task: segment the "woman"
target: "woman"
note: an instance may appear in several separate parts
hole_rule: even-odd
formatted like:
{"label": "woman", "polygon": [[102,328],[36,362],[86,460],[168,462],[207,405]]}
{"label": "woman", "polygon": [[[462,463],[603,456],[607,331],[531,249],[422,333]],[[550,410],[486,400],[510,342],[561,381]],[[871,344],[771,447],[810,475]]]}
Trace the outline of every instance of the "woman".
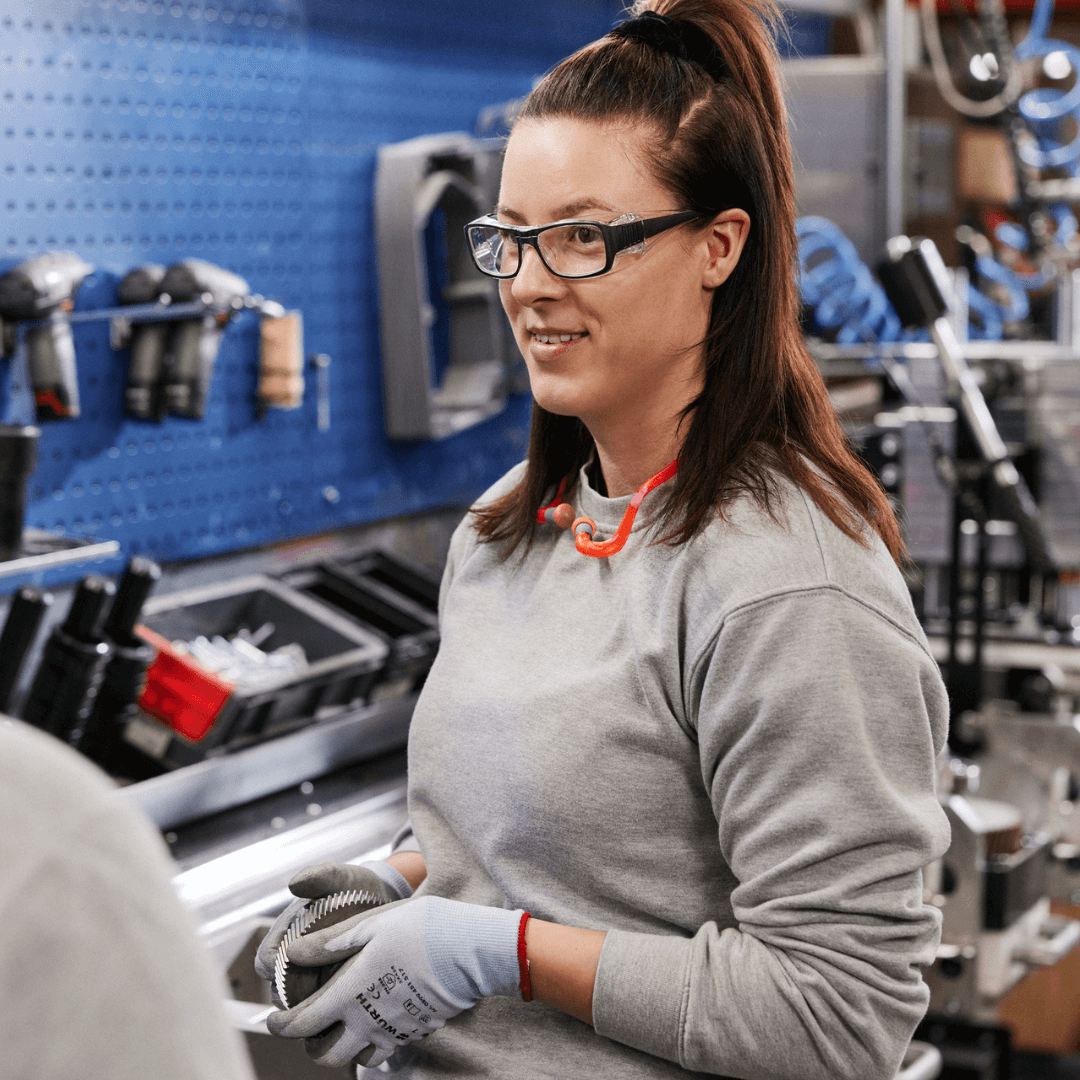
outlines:
{"label": "woman", "polygon": [[[944,852],[949,833],[933,791],[933,760],[946,726],[946,696],[897,568],[899,532],[882,492],[849,451],[797,328],[791,164],[772,40],[772,0],[657,0],[631,20],[556,67],[529,97],[508,140],[498,209],[468,230],[477,266],[501,280],[502,299],[527,364],[536,401],[528,460],[494,486],[454,535],[442,591],[442,647],[414,715],[409,748],[411,835],[386,865],[314,870],[294,890],[306,896],[365,882],[401,900],[293,944],[289,955],[302,964],[349,960],[319,994],[270,1020],[277,1034],[311,1038],[309,1050],[326,1064],[390,1059],[408,1077],[680,1077],[690,1073],[755,1078],[892,1078],[928,997],[917,967],[933,959],[939,916],[922,903],[920,867]],[[579,536],[564,531],[575,512],[588,517]]]}

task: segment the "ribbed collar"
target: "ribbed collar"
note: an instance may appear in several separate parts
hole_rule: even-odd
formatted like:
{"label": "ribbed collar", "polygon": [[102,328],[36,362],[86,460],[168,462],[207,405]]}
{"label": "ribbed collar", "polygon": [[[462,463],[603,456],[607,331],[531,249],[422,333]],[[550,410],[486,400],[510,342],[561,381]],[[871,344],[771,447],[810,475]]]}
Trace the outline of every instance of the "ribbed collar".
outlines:
{"label": "ribbed collar", "polygon": [[[589,517],[596,523],[598,532],[597,540],[608,539],[617,530],[630,503],[631,495],[615,498],[603,497],[591,487],[588,476],[591,465],[590,460],[580,469],[575,509],[577,515]],[[674,482],[674,477],[649,493],[640,506],[631,531],[635,533],[652,525]]]}

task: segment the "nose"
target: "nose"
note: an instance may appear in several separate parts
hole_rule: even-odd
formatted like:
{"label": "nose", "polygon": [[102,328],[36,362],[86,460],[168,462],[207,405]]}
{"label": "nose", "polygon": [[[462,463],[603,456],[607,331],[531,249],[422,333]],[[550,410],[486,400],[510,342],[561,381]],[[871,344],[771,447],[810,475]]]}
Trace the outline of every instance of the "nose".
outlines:
{"label": "nose", "polygon": [[566,282],[549,271],[533,246],[522,244],[521,263],[517,274],[511,281],[511,292],[515,301],[523,306],[533,306],[541,301],[559,299],[566,294]]}

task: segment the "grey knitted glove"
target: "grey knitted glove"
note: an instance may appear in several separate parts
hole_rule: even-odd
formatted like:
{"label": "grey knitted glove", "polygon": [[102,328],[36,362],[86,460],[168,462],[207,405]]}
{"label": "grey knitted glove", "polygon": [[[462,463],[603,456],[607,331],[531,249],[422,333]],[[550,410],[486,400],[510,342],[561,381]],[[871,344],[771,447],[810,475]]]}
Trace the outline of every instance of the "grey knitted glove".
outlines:
{"label": "grey knitted glove", "polygon": [[496,995],[522,999],[518,939],[525,913],[427,896],[368,911],[290,943],[289,960],[300,965],[322,966],[345,960],[341,968],[319,989],[291,1009],[269,1014],[266,1025],[273,1034],[289,1038],[305,1038],[305,1051],[321,1065],[340,1066],[354,1060],[371,1067],[387,1060],[402,1044],[421,1039],[484,997]]}
{"label": "grey knitted glove", "polygon": [[308,867],[297,873],[289,883],[289,890],[300,899],[291,903],[277,918],[258,948],[255,963],[256,973],[263,979],[272,980],[279,946],[293,918],[308,900],[350,890],[365,891],[374,895],[383,904],[409,898],[413,891],[402,874],[386,862],[370,861],[359,865],[347,864],[319,864]]}

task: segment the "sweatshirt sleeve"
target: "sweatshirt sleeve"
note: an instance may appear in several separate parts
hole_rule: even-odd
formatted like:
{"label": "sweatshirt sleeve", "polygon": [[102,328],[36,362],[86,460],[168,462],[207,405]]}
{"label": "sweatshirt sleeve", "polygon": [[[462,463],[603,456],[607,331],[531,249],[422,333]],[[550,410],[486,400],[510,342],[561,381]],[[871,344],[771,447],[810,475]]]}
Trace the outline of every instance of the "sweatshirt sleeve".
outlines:
{"label": "sweatshirt sleeve", "polygon": [[414,832],[411,819],[407,819],[394,836],[390,842],[391,854],[397,854],[403,852],[413,852],[422,853]]}
{"label": "sweatshirt sleeve", "polygon": [[940,914],[923,903],[921,868],[946,850],[950,831],[934,792],[934,758],[944,739],[947,705],[938,669],[918,639],[888,617],[835,587],[819,587],[759,600],[730,615],[689,672],[686,705],[697,729],[703,776],[714,809],[722,852],[739,883],[730,896],[737,927],[721,930],[710,921],[689,938],[614,931],[607,935],[594,988],[594,1022],[598,1033],[695,1070],[761,1080],[891,1080],[929,998],[918,967],[931,963],[940,935]]}

